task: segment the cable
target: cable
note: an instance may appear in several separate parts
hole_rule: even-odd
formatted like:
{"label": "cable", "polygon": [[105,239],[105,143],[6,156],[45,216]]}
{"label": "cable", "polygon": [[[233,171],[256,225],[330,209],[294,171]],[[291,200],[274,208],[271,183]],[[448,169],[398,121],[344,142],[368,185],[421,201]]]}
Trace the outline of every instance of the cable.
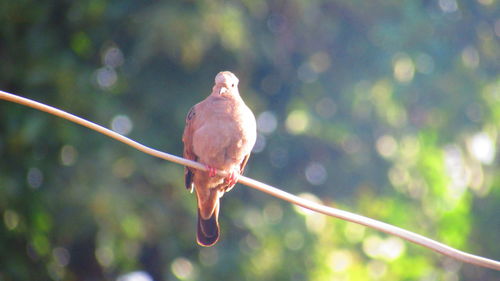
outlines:
{"label": "cable", "polygon": [[[244,176],[239,176],[238,182],[299,206],[330,216],[363,225],[406,240],[463,262],[500,271],[500,262],[471,254],[461,251],[426,237],[398,227],[366,217],[338,209],[322,205],[286,192],[274,187]],[[150,148],[111,130],[64,111],[32,100],[2,91],[0,91],[0,98],[8,101],[37,109],[89,128],[128,145],[147,154],[166,160],[197,169],[207,171],[205,165],[173,155]],[[217,171],[217,175],[226,177],[228,175],[225,171]]]}

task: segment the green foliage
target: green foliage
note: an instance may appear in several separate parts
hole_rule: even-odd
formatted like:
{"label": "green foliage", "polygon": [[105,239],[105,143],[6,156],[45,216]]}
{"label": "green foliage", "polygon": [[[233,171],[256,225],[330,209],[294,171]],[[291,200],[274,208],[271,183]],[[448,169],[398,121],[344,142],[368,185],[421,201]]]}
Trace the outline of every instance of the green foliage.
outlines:
{"label": "green foliage", "polygon": [[[426,1],[153,1],[39,1],[0,1],[0,88],[52,105],[119,131],[154,148],[181,155],[184,118],[189,108],[209,93],[214,75],[221,70],[233,70],[241,80],[241,93],[259,120],[259,141],[246,175],[311,199],[391,223],[476,254],[499,259],[500,197],[497,152],[500,117],[500,7],[497,0],[458,1],[452,0]],[[0,101],[0,280],[114,280],[132,271],[145,271],[156,280],[497,280],[498,272],[459,263],[399,239],[364,227],[310,213],[240,185],[222,199],[222,239],[214,248],[201,248],[195,244],[196,202],[183,186],[183,167],[154,159],[89,130],[34,110]]]}

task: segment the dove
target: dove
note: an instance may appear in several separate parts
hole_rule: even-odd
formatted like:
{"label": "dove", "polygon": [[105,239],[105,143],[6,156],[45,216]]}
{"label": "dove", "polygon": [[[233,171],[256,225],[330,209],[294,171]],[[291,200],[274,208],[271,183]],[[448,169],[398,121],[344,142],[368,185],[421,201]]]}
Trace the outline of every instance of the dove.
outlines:
{"label": "dove", "polygon": [[[220,198],[227,192],[233,188],[246,165],[256,140],[256,123],[254,115],[241,98],[238,89],[238,78],[232,73],[228,71],[222,71],[215,76],[215,83],[211,93],[208,97],[191,108],[186,118],[186,123],[182,139],[184,147],[183,157],[206,165],[208,172],[186,167],[185,172],[185,185],[188,190],[196,192],[198,213],[197,232],[197,244],[208,247],[213,245],[218,241],[220,233],[218,219],[220,204]],[[226,171],[229,176],[223,177],[216,175],[216,170]]]}

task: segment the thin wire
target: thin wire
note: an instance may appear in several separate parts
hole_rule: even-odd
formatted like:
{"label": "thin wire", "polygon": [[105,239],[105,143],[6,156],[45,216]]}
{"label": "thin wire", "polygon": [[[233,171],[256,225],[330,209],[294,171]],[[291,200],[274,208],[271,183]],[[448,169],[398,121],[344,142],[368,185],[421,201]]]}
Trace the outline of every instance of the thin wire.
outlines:
{"label": "thin wire", "polygon": [[[366,226],[388,234],[393,235],[430,249],[434,251],[461,261],[467,263],[500,271],[500,262],[464,252],[423,236],[395,226],[366,217],[335,208],[325,206],[286,192],[274,187],[244,176],[239,176],[238,182],[281,199],[316,212]],[[150,148],[106,128],[56,108],[25,98],[5,92],[0,90],[0,98],[9,101],[37,109],[62,118],[86,127],[133,147],[147,154],[186,166],[201,170],[207,171],[205,165],[173,155]],[[216,171],[219,176],[227,176],[226,171]]]}

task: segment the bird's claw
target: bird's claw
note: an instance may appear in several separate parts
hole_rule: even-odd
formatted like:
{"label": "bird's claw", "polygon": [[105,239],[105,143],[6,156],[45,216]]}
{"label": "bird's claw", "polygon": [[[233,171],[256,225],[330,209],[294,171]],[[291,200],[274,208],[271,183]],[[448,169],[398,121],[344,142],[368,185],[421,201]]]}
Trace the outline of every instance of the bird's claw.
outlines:
{"label": "bird's claw", "polygon": [[217,171],[214,167],[207,165],[206,164],[206,169],[207,167],[209,177],[213,177],[216,176],[217,172]]}
{"label": "bird's claw", "polygon": [[225,180],[229,185],[230,186],[234,186],[238,181],[238,179],[240,175],[237,171],[231,171],[228,176],[227,176]]}

